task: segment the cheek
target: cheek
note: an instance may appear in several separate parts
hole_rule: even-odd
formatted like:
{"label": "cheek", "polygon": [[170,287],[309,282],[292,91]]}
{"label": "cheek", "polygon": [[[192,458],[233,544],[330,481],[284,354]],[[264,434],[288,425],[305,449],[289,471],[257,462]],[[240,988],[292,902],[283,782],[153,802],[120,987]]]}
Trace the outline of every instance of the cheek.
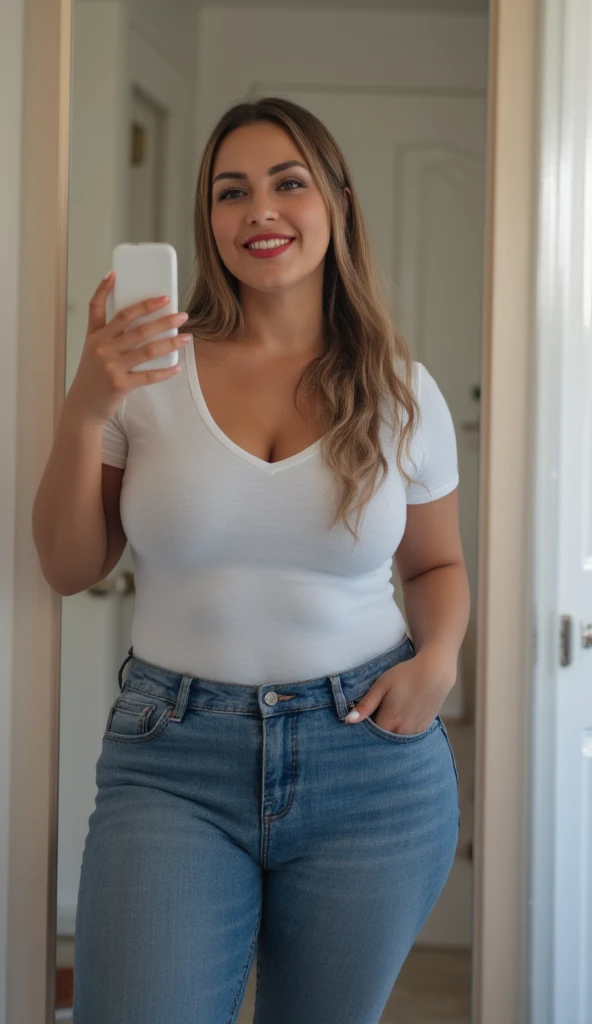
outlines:
{"label": "cheek", "polygon": [[306,240],[307,236],[315,246],[327,246],[330,238],[330,228],[328,214],[323,204],[315,203],[305,206],[300,212],[299,223],[299,229]]}
{"label": "cheek", "polygon": [[215,211],[211,217],[211,226],[217,246],[222,251],[230,245],[235,236],[236,231],[231,218],[224,216],[224,212]]}

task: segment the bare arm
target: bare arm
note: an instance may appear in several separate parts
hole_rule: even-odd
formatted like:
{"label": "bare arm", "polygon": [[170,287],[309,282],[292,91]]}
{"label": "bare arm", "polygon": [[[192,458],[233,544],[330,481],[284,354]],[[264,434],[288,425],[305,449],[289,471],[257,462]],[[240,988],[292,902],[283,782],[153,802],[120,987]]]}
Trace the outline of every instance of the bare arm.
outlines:
{"label": "bare arm", "polygon": [[102,427],[74,417],[66,409],[59,423],[50,456],[35,498],[33,513],[33,535],[44,577],[53,589],[64,597],[83,591],[107,575],[120,558],[126,542],[119,515],[119,497],[124,470],[102,465]]}
{"label": "bare arm", "polygon": [[402,584],[406,616],[417,652],[429,648],[438,653],[442,666],[451,676],[454,683],[457,656],[467,628],[470,610],[470,594],[459,529],[458,488],[447,496],[429,503],[408,506],[406,531],[394,558]]}
{"label": "bare arm", "polygon": [[177,367],[131,373],[136,365],[177,349],[192,340],[192,335],[178,335],[139,345],[160,331],[179,326],[188,314],[164,316],[134,328],[129,326],[140,317],[159,309],[169,300],[165,296],[144,300],[123,310],[106,324],[106,301],[115,277],[112,271],[99,285],[89,303],[88,329],[78,370],[64,403],[49,459],[35,497],[32,521],[34,539],[44,577],[53,589],[65,597],[83,591],[105,577],[118,562],[127,542],[118,513],[123,469],[102,465],[102,437],[104,425],[122,402],[129,391],[167,379],[178,371]]}

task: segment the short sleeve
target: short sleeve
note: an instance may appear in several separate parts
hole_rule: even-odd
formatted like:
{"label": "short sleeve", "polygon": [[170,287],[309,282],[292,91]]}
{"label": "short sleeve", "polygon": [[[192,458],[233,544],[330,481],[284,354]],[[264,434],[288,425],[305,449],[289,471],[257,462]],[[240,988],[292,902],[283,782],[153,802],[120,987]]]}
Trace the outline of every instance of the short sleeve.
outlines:
{"label": "short sleeve", "polygon": [[128,439],[123,424],[123,411],[120,406],[104,425],[102,439],[102,463],[124,469],[127,460],[128,446]]}
{"label": "short sleeve", "polygon": [[454,490],[459,485],[457,442],[451,414],[448,406],[435,380],[422,363],[415,363],[417,378],[417,397],[421,409],[420,440],[420,460],[416,470],[411,469],[410,474],[414,481],[407,487],[407,504],[422,504],[441,498]]}

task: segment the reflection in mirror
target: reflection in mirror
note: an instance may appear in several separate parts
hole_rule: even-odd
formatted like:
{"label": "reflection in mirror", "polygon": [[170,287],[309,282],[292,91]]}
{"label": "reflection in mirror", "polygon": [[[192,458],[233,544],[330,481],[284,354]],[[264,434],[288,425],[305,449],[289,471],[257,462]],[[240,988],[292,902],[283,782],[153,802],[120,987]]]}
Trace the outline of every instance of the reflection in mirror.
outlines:
{"label": "reflection in mirror", "polygon": [[[184,1024],[193,1021],[275,1024],[470,1020],[471,912],[482,272],[486,119],[487,6],[422,4],[328,10],[191,4],[184,0],[77,1],[73,5],[73,38],[66,397],[61,438],[60,516],[71,515],[61,563],[43,569],[63,598],[59,772],[56,1020],[93,1024]],[[139,340],[105,312],[113,248],[121,242],[167,242],[176,249],[186,345],[177,337],[180,371],[149,380],[131,372]],[[409,414],[415,396],[422,419],[408,425],[409,450],[402,451],[376,415],[382,395]],[[368,694],[363,721],[347,726],[344,717]],[[232,107],[266,97],[277,99],[250,112]],[[381,446],[389,468],[384,484],[376,474]],[[308,366],[296,405],[295,385]]]}

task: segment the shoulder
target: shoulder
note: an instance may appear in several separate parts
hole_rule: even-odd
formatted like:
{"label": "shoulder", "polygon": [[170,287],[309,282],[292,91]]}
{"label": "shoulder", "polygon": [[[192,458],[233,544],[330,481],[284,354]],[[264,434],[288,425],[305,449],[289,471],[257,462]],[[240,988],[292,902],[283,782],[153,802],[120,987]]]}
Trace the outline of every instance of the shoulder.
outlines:
{"label": "shoulder", "polygon": [[[400,379],[407,383],[418,405],[419,413],[414,433],[420,436],[424,444],[426,436],[437,434],[443,429],[449,435],[452,424],[452,419],[449,406],[435,378],[425,364],[418,360],[411,360],[409,376],[407,376],[406,367],[400,362],[398,371]],[[405,415],[404,422],[408,421]]]}
{"label": "shoulder", "polygon": [[441,421],[443,417],[446,419],[450,418],[450,409],[437,381],[424,363],[414,360],[412,364],[412,390],[419,406],[421,421],[430,420]]}
{"label": "shoulder", "polygon": [[416,398],[421,406],[432,404],[437,397],[441,392],[435,379],[424,363],[414,360],[412,363],[412,387]]}

